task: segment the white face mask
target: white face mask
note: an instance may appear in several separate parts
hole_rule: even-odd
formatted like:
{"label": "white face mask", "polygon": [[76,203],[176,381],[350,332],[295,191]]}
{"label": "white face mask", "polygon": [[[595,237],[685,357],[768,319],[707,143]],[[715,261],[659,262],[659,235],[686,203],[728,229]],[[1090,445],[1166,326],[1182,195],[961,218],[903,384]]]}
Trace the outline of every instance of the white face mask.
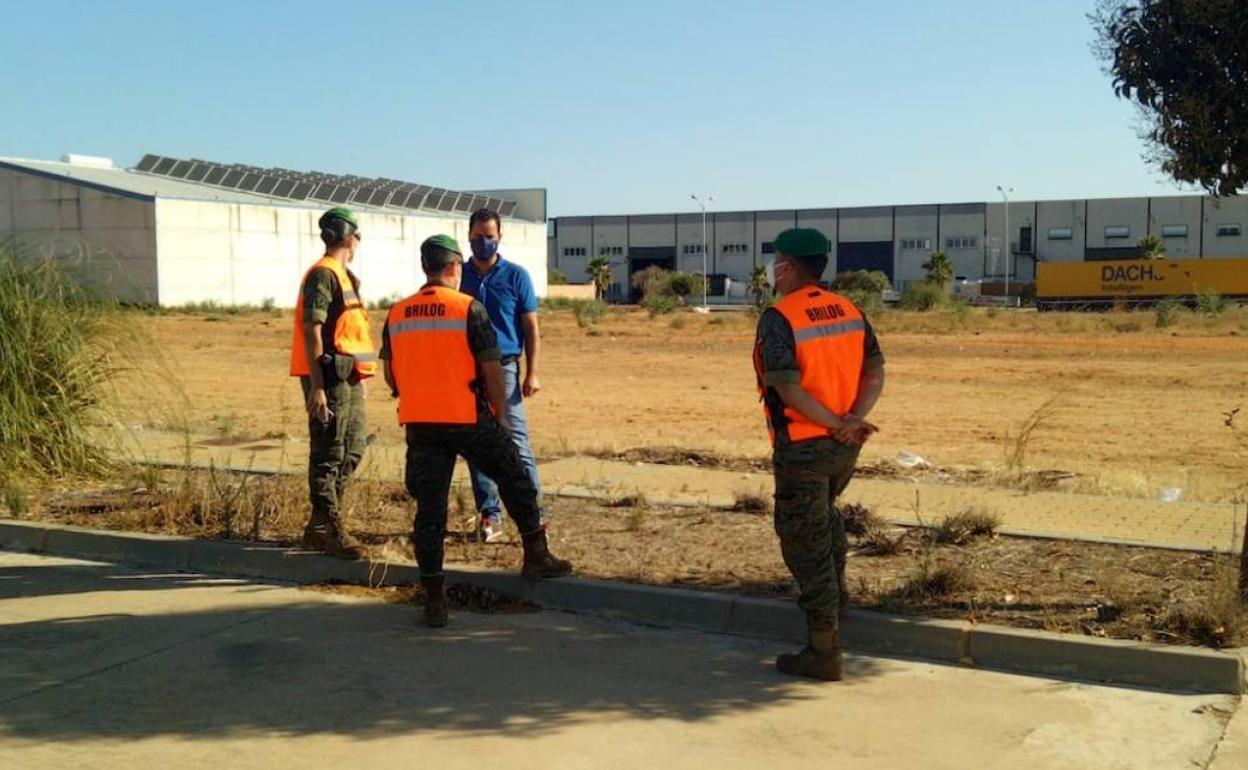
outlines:
{"label": "white face mask", "polygon": [[769,285],[773,287],[775,286],[775,261],[774,259],[767,262],[766,267],[766,279]]}

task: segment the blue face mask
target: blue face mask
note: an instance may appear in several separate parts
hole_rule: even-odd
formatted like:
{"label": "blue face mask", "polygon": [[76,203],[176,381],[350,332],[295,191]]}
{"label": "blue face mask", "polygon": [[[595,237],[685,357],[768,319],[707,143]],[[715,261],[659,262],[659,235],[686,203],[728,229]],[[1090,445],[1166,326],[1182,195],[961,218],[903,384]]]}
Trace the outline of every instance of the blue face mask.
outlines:
{"label": "blue face mask", "polygon": [[498,240],[480,237],[470,240],[470,245],[473,257],[479,260],[487,261],[493,258],[496,254],[498,250]]}

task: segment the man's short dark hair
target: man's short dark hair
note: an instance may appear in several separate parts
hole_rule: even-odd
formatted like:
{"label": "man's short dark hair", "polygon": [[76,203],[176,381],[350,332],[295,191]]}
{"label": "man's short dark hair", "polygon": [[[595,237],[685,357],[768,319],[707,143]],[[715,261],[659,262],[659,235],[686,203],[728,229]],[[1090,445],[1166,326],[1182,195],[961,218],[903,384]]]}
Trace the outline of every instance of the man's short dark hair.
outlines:
{"label": "man's short dark hair", "polygon": [[487,208],[480,208],[472,213],[469,222],[469,228],[470,230],[477,225],[484,222],[493,221],[501,233],[501,218],[497,211]]}
{"label": "man's short dark hair", "polygon": [[421,256],[422,268],[426,275],[431,277],[441,275],[448,266],[462,262],[462,256],[456,252],[437,246],[422,247]]}
{"label": "man's short dark hair", "polygon": [[828,255],[808,256],[798,256],[782,255],[794,265],[804,278],[816,281],[821,279],[829,263]]}

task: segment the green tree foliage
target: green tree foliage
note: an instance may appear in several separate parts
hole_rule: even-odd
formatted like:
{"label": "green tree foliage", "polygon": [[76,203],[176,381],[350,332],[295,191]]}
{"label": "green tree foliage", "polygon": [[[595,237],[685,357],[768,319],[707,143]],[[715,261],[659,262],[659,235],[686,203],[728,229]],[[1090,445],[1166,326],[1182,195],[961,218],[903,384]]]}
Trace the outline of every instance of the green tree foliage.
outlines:
{"label": "green tree foliage", "polygon": [[931,253],[928,261],[921,266],[926,272],[926,280],[931,283],[943,289],[952,280],[954,273],[951,261],[943,251],[938,250]]}
{"label": "green tree foliage", "polygon": [[1234,195],[1248,185],[1248,3],[1243,0],[1103,0],[1090,18],[1098,35],[1094,49],[1103,62],[1118,97],[1138,104],[1145,120],[1142,135],[1149,149],[1147,156],[1178,182],[1198,183],[1210,193],[1219,196]]}
{"label": "green tree foliage", "polygon": [[753,268],[748,286],[748,291],[754,299],[755,306],[760,307],[763,305],[764,299],[768,294],[772,287],[767,277],[766,266],[762,265],[758,265]]}
{"label": "green tree foliage", "polygon": [[595,298],[601,300],[612,284],[612,268],[605,256],[595,256],[587,263],[586,270],[588,276],[595,287]]}
{"label": "green tree foliage", "polygon": [[1146,259],[1158,259],[1163,258],[1166,252],[1166,247],[1163,240],[1151,234],[1140,239],[1137,245]]}
{"label": "green tree foliage", "polygon": [[883,307],[883,295],[890,285],[888,277],[882,271],[870,271],[861,270],[843,272],[836,275],[830,284],[832,290],[847,297],[864,312],[873,313],[880,311]]}

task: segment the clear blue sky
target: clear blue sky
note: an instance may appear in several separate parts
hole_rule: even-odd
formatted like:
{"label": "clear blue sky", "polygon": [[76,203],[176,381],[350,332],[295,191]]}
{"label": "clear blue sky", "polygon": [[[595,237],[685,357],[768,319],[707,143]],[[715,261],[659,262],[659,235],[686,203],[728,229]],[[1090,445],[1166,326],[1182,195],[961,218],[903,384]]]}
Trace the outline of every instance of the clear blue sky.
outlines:
{"label": "clear blue sky", "polygon": [[277,2],[3,1],[6,75],[0,82],[0,155],[54,159],[66,152],[101,154],[132,166],[144,152],[408,179],[456,188],[547,186],[553,215],[692,210],[691,191],[715,193],[719,210],[986,200],[1006,181],[1021,199],[1172,194],[1179,190],[1142,160],[1135,111],[1116,99],[1089,48],[1092,32],[1085,16],[1095,0],[906,0],[539,2]]}

